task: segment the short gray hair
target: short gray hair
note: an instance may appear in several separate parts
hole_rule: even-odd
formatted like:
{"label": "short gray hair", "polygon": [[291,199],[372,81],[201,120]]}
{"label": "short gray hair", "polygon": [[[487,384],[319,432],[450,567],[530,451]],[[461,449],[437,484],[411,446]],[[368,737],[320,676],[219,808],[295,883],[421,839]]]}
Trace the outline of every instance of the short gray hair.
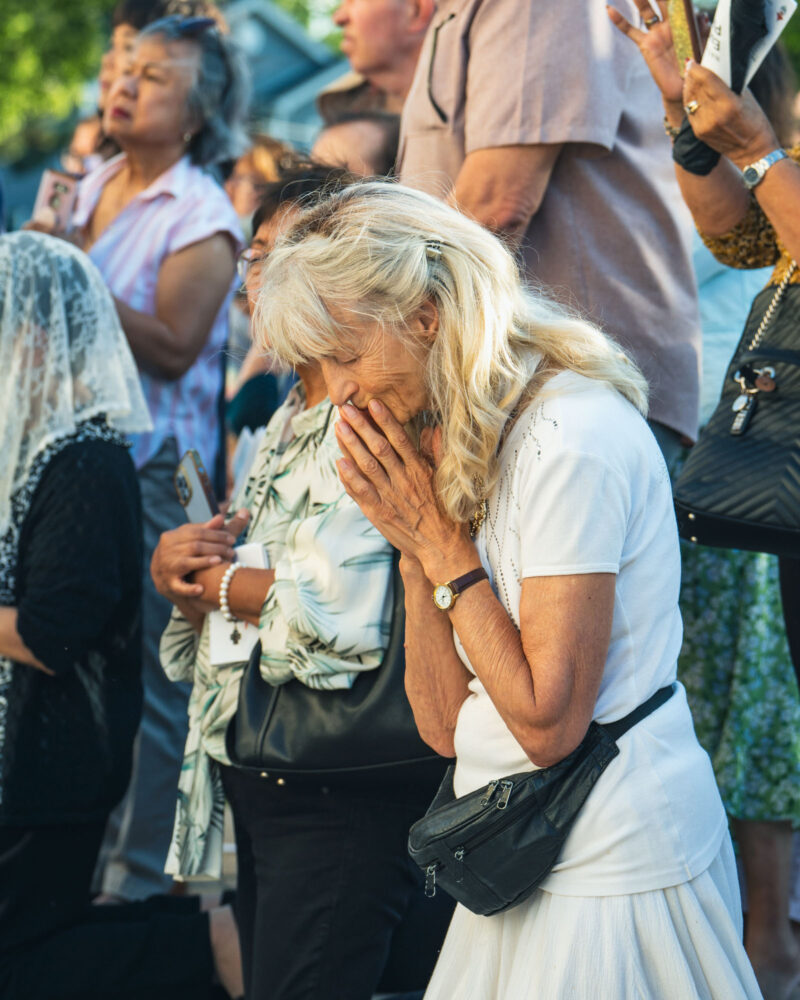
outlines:
{"label": "short gray hair", "polygon": [[248,67],[240,49],[231,38],[222,34],[210,18],[187,18],[174,15],[162,18],[149,25],[141,32],[141,36],[160,36],[169,41],[190,41],[200,49],[200,66],[197,78],[188,95],[189,110],[201,125],[188,144],[188,152],[193,162],[199,165],[207,165],[237,159],[249,146],[245,125],[250,96],[250,79]]}

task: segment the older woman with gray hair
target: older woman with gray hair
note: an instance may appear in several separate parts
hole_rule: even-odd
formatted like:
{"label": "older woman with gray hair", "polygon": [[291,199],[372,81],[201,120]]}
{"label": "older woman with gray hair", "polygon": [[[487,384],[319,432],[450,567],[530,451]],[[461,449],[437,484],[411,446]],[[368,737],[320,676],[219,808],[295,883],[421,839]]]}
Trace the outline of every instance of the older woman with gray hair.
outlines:
{"label": "older woman with gray hair", "polygon": [[[247,87],[241,58],[230,39],[219,32],[213,19],[168,16],[142,30],[126,65],[109,90],[104,112],[104,130],[124,151],[83,178],[70,236],[88,252],[113,295],[119,318],[136,361],[154,429],[133,439],[133,453],[143,497],[145,567],[161,534],[185,516],[174,492],[173,475],[179,456],[189,448],[197,449],[210,470],[221,456],[218,405],[222,388],[222,357],[227,339],[228,305],[234,289],[235,259],[242,243],[238,221],[228,198],[208,170],[216,163],[234,158],[245,146],[242,124],[247,102]],[[145,702],[129,794],[110,823],[103,891],[111,896],[138,900],[172,885],[163,870],[171,833],[175,789],[186,735],[188,688],[168,682],[158,660],[158,644],[171,610],[145,573],[143,605]]]}
{"label": "older woman with gray hair", "polygon": [[616,753],[591,788],[547,877],[526,897],[531,861],[513,840],[499,857],[486,833],[429,868],[429,892],[450,867],[466,899],[484,857],[519,883],[521,903],[484,917],[459,904],[426,996],[431,1000],[584,1000],[596,996],[655,998],[753,998],[761,996],[741,942],[741,913],[731,841],[710,763],[696,739],[684,691],[675,678],[682,631],[678,603],[680,561],[668,472],[646,420],[646,385],[639,371],[603,332],[523,287],[513,257],[492,234],[440,202],[402,187],[373,183],[343,191],[299,218],[265,265],[257,322],[278,354],[292,363],[319,358],[331,401],[339,406],[340,475],[347,491],[399,551],[406,592],[406,685],[422,737],[441,753],[458,759],[452,777],[436,799],[454,801],[477,791],[502,831],[530,809],[516,791],[532,772],[583,752],[591,722],[615,723]]}

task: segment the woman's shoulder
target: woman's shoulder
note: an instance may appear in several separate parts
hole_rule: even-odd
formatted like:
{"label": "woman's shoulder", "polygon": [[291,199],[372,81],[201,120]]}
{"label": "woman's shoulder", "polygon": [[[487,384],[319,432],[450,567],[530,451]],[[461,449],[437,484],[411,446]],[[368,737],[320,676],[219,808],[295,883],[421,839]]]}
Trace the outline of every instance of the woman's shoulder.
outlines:
{"label": "woman's shoulder", "polygon": [[576,452],[611,454],[621,442],[627,449],[632,439],[641,438],[647,431],[646,422],[634,406],[607,382],[587,377],[571,371],[562,371],[548,381],[521,412],[509,437],[509,441],[514,440],[518,447],[541,449],[545,446]]}
{"label": "woman's shoulder", "polygon": [[45,494],[54,491],[62,495],[77,493],[84,495],[90,490],[107,499],[110,495],[117,499],[124,496],[136,497],[138,492],[137,478],[129,447],[122,439],[110,434],[108,437],[77,438],[58,450],[46,463],[42,472],[38,493]]}

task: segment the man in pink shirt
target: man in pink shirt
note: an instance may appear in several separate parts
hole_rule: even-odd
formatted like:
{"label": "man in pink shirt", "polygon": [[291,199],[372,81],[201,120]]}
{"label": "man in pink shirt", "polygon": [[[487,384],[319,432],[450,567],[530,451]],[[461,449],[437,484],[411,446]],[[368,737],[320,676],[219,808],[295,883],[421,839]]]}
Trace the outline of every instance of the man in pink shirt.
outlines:
{"label": "man in pink shirt", "polygon": [[[441,0],[430,25],[403,113],[399,166],[401,182],[449,199],[486,226],[516,242],[531,282],[542,283],[556,296],[597,322],[629,352],[649,380],[651,426],[669,461],[676,456],[682,437],[693,438],[698,428],[700,320],[689,250],[691,227],[674,180],[669,143],[663,131],[660,97],[635,49],[609,23],[603,4],[581,0],[549,3],[526,0]],[[640,19],[632,0],[625,0],[626,15]]]}

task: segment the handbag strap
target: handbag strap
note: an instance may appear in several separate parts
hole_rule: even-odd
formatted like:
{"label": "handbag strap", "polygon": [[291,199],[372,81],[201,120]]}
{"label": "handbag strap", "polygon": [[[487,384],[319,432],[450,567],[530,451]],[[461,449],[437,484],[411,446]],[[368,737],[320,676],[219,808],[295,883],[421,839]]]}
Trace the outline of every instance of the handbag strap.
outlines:
{"label": "handbag strap", "polygon": [[615,742],[631,728],[669,700],[677,688],[675,682],[658,690],[648,699],[627,715],[620,719],[610,723],[598,724]]}
{"label": "handbag strap", "polygon": [[792,260],[790,265],[786,273],[778,286],[772,299],[764,314],[760,323],[747,348],[748,352],[757,350],[770,323],[774,313],[783,296],[788,285],[798,266],[796,261]]}

